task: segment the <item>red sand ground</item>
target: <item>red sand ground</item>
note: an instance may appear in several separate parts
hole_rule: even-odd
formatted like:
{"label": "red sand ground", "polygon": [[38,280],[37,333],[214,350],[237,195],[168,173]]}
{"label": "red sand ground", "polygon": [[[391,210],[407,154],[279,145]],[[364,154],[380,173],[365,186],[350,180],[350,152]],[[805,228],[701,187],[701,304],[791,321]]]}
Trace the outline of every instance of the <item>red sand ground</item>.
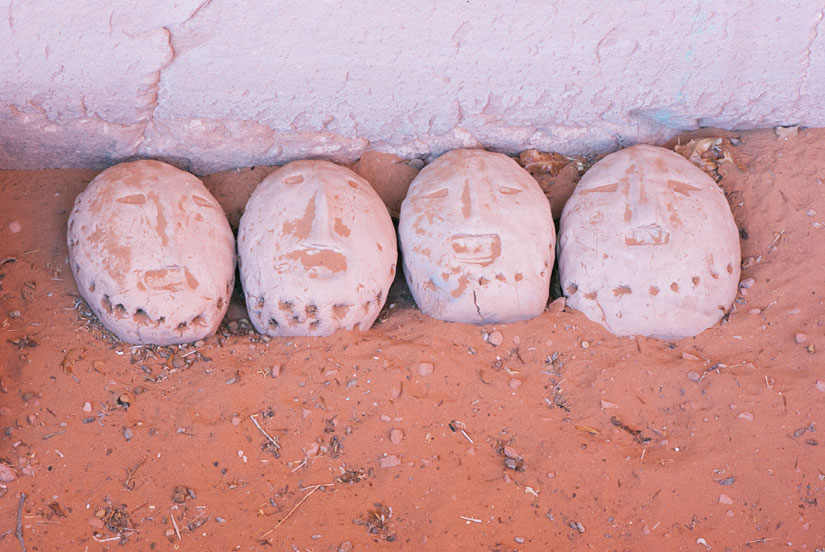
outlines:
{"label": "red sand ground", "polygon": [[[16,478],[0,485],[0,550],[22,550],[17,533],[18,518],[27,550],[427,550],[825,550],[825,370],[825,307],[825,130],[803,130],[785,140],[771,130],[736,134],[742,141],[731,150],[738,165],[722,163],[719,171],[742,234],[745,288],[727,322],[688,340],[617,338],[558,301],[532,321],[493,327],[445,323],[422,316],[399,281],[375,327],[365,334],[340,332],[330,338],[266,339],[249,330],[242,306],[234,304],[220,333],[196,347],[133,347],[109,340],[76,300],[76,288],[66,263],[65,224],[74,198],[96,173],[85,170],[1,172],[0,247],[0,479]],[[212,175],[205,180],[235,223],[252,187],[273,169],[260,167]],[[253,420],[278,443],[273,445]]]}

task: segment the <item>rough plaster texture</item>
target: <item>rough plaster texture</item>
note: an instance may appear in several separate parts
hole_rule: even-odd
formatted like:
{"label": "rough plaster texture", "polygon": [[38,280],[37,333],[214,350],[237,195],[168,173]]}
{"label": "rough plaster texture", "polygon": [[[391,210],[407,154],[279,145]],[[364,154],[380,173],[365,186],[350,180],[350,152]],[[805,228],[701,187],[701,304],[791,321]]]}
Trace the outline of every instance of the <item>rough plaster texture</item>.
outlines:
{"label": "rough plaster texture", "polygon": [[221,207],[200,181],[192,175],[161,162],[147,160],[118,164],[100,173],[77,198],[69,218],[67,236],[71,269],[81,294],[106,327],[125,342],[164,345],[192,342],[214,333],[227,310],[234,283],[235,254],[233,233]]}
{"label": "rough plaster texture", "polygon": [[398,232],[404,259],[404,272],[410,290],[418,306],[425,314],[442,320],[477,324],[507,322],[529,319],[543,312],[547,301],[554,257],[555,233],[550,205],[536,181],[512,159],[503,154],[463,148],[446,153],[424,168],[413,181],[401,207]]}
{"label": "rough plaster texture", "polygon": [[707,174],[680,155],[666,149],[647,145],[637,145],[606,156],[584,175],[563,210],[559,236],[559,275],[568,304],[617,335],[636,334],[664,338],[679,338],[696,335],[722,318],[736,296],[740,273],[740,254],[739,233],[723,191]]}
{"label": "rough plaster texture", "polygon": [[241,280],[251,321],[258,331],[273,336],[328,336],[339,328],[350,330],[357,326],[363,332],[370,328],[383,307],[396,272],[397,248],[394,226],[384,203],[366,180],[346,168],[327,161],[312,160],[289,163],[268,176],[255,190],[249,200],[239,225],[238,246]]}
{"label": "rough plaster texture", "polygon": [[0,0],[0,91],[0,168],[32,168],[78,166],[102,167],[132,157],[162,158],[198,173],[312,157],[352,162],[367,148],[428,159],[449,149],[481,146],[508,152],[529,148],[572,152],[616,149],[633,142],[661,142],[680,130],[710,125],[739,129],[786,124],[825,126],[825,1],[813,0],[720,3],[707,1],[607,3],[600,0],[566,0],[559,2],[413,2],[374,0],[355,2],[249,2],[185,0],[174,2],[117,2],[113,0],[70,2]]}

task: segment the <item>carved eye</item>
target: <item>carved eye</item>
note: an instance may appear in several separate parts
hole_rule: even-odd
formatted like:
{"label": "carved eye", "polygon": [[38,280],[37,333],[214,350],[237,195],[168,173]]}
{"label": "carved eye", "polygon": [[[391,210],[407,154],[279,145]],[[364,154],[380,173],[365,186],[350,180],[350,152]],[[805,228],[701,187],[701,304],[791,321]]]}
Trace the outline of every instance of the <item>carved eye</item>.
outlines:
{"label": "carved eye", "polygon": [[501,186],[498,191],[502,194],[507,195],[511,195],[521,193],[522,189],[514,187],[506,186]]}
{"label": "carved eye", "polygon": [[439,199],[447,197],[448,191],[446,188],[442,188],[431,192],[423,196],[423,199]]}
{"label": "carved eye", "polygon": [[288,186],[298,184],[303,182],[304,178],[302,174],[296,174],[283,179],[283,183]]}

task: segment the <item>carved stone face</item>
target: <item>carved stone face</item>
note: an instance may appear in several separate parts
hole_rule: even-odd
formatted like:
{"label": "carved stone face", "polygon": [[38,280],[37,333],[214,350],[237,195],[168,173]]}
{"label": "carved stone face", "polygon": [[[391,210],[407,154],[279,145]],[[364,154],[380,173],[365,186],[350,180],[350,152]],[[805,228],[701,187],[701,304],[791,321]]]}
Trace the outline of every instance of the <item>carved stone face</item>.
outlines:
{"label": "carved stone face", "polygon": [[695,335],[719,320],[735,298],[740,272],[740,253],[738,232],[724,194],[710,177],[679,155],[663,148],[640,145],[606,156],[585,174],[562,212],[559,240],[559,267],[562,286],[569,304],[617,335],[637,334],[666,338],[678,338]]}
{"label": "carved stone face", "polygon": [[399,233],[408,285],[420,309],[427,315],[444,320],[471,323],[507,322],[531,318],[542,312],[548,299],[550,277],[554,256],[555,232],[549,204],[535,180],[514,161],[505,155],[478,150],[457,150],[445,154],[423,169],[412,183],[400,211]]}
{"label": "carved stone face", "polygon": [[348,169],[326,161],[297,161],[284,166],[265,179],[252,194],[240,223],[238,241],[242,282],[252,323],[262,333],[274,336],[306,335],[319,336],[329,335],[339,328],[368,330],[380,312],[395,274],[397,251],[394,227],[384,204],[366,181]]}
{"label": "carved stone face", "polygon": [[196,177],[164,163],[149,160],[118,164],[100,173],[77,198],[68,223],[68,240],[71,265],[80,293],[108,329],[126,342],[165,345],[195,341],[214,333],[225,314],[234,284],[234,237],[221,207]]}

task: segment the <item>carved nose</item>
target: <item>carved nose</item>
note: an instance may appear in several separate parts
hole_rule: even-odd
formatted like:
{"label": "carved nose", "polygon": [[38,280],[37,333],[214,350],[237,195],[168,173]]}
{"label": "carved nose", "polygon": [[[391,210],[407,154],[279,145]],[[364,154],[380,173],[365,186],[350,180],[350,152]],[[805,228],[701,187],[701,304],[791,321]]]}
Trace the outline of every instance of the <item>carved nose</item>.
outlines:
{"label": "carved nose", "polygon": [[461,197],[462,205],[462,215],[465,220],[468,220],[478,215],[480,206],[479,201],[478,191],[475,186],[471,186],[469,180],[465,182]]}
{"label": "carved nose", "polygon": [[327,192],[322,187],[316,193],[312,201],[315,203],[315,210],[310,232],[309,239],[312,243],[332,245],[332,229],[333,219]]}
{"label": "carved nose", "polygon": [[635,185],[630,185],[625,214],[625,221],[637,225],[644,225],[658,222],[656,218],[656,207],[654,203],[645,193],[644,185],[640,182]]}

